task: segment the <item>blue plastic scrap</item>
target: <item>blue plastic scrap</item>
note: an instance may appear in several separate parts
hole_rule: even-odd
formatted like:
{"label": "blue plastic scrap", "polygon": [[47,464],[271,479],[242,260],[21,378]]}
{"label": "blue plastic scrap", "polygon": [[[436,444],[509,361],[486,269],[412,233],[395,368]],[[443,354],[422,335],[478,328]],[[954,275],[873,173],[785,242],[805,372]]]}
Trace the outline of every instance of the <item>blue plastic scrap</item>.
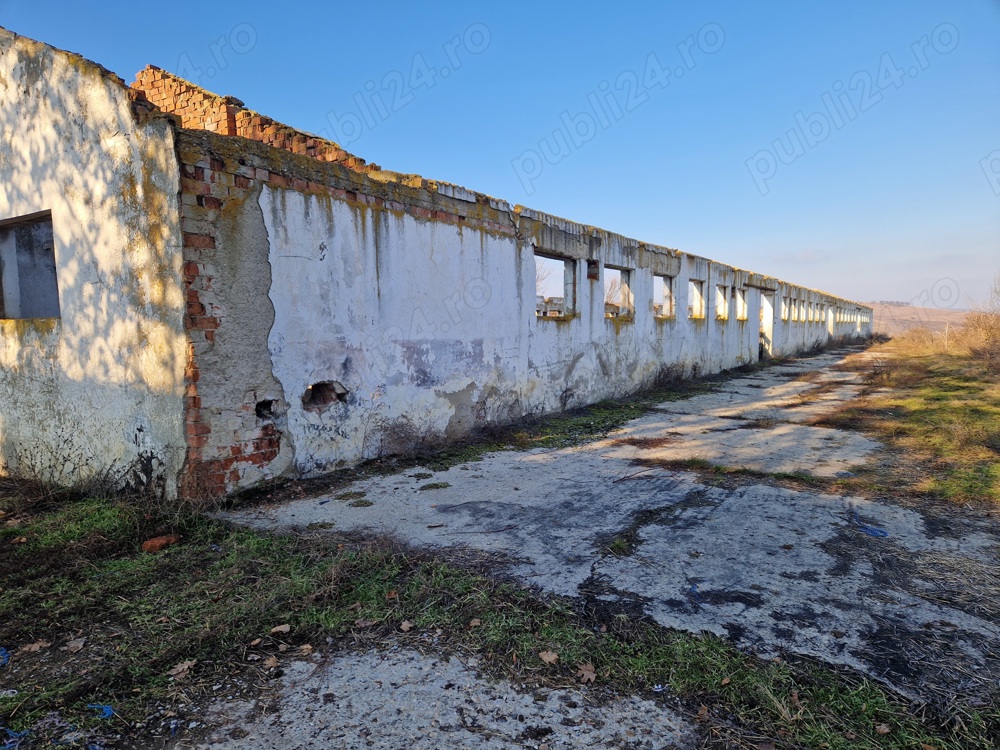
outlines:
{"label": "blue plastic scrap", "polygon": [[11,654],[6,648],[0,646],[0,666],[3,666],[9,663]]}
{"label": "blue plastic scrap", "polygon": [[855,526],[861,531],[873,537],[880,538],[885,538],[889,536],[889,532],[881,528],[865,524],[861,522],[858,512],[854,510],[852,519]]}
{"label": "blue plastic scrap", "polygon": [[113,717],[115,712],[111,706],[100,704],[87,704],[87,708],[93,709],[98,712],[99,718],[106,719]]}
{"label": "blue plastic scrap", "polygon": [[4,744],[0,745],[0,750],[17,750],[26,740],[29,730],[25,730],[21,732],[17,732],[0,726],[0,731],[6,734],[8,739]]}
{"label": "blue plastic scrap", "polygon": [[700,605],[700,598],[698,590],[698,583],[692,583],[689,589],[688,593],[689,597],[696,605]]}

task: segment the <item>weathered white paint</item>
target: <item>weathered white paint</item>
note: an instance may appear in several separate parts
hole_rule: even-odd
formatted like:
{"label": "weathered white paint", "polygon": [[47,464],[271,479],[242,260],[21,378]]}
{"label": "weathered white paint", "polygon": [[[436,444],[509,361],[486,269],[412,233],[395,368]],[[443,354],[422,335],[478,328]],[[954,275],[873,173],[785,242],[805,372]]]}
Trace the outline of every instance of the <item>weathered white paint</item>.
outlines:
{"label": "weathered white paint", "polygon": [[[530,304],[524,304],[513,262],[518,252],[512,239],[384,211],[370,212],[340,201],[265,188],[260,199],[268,235],[272,283],[269,295],[276,315],[268,341],[275,376],[281,382],[288,404],[287,421],[300,471],[313,472],[406,446],[401,444],[424,435],[462,435],[485,416],[472,410],[498,408],[520,396],[528,363],[527,341],[511,335],[511,322],[534,314],[533,269]],[[304,409],[301,397],[312,383],[338,381],[350,390],[346,402],[336,402],[320,413]],[[497,391],[492,403],[484,395],[491,389]]]}
{"label": "weathered white paint", "polygon": [[154,457],[171,494],[184,451],[183,408],[185,349],[177,193],[179,175],[170,123],[160,118],[139,125],[131,111],[127,90],[120,80],[90,62],[0,29],[0,221],[51,210],[59,291],[60,318],[0,320],[0,471],[38,472],[52,479],[74,480],[113,466],[122,468],[140,456]]}
{"label": "weathered white paint", "polygon": [[[768,327],[773,355],[798,351],[829,340],[825,317],[813,323],[784,323],[773,307],[769,326],[761,326],[761,292],[832,305],[834,298],[699,258],[520,208],[509,213],[514,236],[289,190],[265,187],[259,197],[268,239],[274,323],[267,341],[273,370],[288,403],[286,430],[294,448],[294,465],[303,473],[314,473],[406,447],[427,438],[462,436],[478,424],[564,409],[631,392],[663,374],[709,373],[758,361],[761,328]],[[557,318],[536,317],[535,252],[569,259],[565,316]],[[603,275],[607,266],[627,270],[636,310],[631,318],[605,318]],[[335,382],[347,388],[348,396],[320,410],[306,408],[301,399],[312,384]],[[653,312],[654,273],[672,277],[677,315],[659,319]],[[702,280],[707,295],[706,317],[694,320],[687,317],[688,279]],[[725,286],[727,319],[716,317],[715,289]],[[835,336],[856,333],[853,325],[836,327]],[[588,278],[588,259],[596,262],[597,279]],[[737,303],[736,289],[744,296],[745,310]]]}

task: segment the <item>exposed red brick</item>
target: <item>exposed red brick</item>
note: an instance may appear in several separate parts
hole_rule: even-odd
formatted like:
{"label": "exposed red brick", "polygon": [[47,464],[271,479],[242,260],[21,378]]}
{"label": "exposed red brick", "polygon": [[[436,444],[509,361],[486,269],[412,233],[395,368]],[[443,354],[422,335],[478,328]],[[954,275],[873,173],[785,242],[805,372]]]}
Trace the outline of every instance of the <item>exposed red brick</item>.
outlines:
{"label": "exposed red brick", "polygon": [[217,318],[213,316],[190,316],[191,327],[196,328],[210,330],[216,330],[219,326],[219,322]]}
{"label": "exposed red brick", "polygon": [[211,184],[189,178],[183,177],[180,180],[181,188],[182,192],[198,195],[208,195],[211,190]]}
{"label": "exposed red brick", "polygon": [[149,539],[142,543],[142,551],[149,553],[156,553],[168,546],[179,543],[182,539],[181,535],[174,534],[170,534]]}
{"label": "exposed red brick", "polygon": [[199,234],[183,233],[183,241],[185,246],[190,248],[211,249],[215,249],[216,246],[214,237]]}
{"label": "exposed red brick", "polygon": [[222,208],[223,204],[222,200],[216,197],[208,195],[199,195],[197,199],[198,205],[207,208],[218,210]]}

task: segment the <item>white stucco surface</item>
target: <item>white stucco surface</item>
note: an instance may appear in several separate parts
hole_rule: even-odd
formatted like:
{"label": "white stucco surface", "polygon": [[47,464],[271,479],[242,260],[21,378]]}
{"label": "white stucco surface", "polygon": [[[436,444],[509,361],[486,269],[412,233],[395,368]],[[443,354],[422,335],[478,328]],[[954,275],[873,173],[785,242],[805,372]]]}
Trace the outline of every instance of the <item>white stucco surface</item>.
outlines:
{"label": "white stucco surface", "polygon": [[184,446],[182,401],[185,357],[178,206],[178,172],[169,122],[157,119],[137,124],[124,85],[97,65],[0,29],[0,222],[48,211],[51,215],[57,275],[60,318],[0,319],[0,471],[19,471],[67,481],[112,467],[122,469],[140,458],[164,478],[172,493]]}
{"label": "white stucco surface", "polygon": [[[288,406],[287,428],[298,472],[317,473],[382,454],[408,450],[434,439],[460,437],[478,425],[569,408],[632,392],[665,373],[687,376],[714,372],[757,361],[760,347],[762,292],[771,296],[768,344],[773,355],[800,351],[854,331],[854,326],[827,326],[817,310],[814,322],[783,322],[780,300],[792,297],[804,304],[830,304],[830,297],[697,257],[671,251],[525,209],[509,212],[510,233],[418,217],[365,204],[265,186],[258,198],[267,235],[274,323],[267,340],[273,373],[282,386]],[[535,252],[567,259],[566,310],[557,318],[536,317]],[[611,318],[605,316],[604,277],[610,268],[627,269],[628,285],[636,305],[634,316]],[[672,277],[676,315],[661,318],[653,314],[654,273]],[[320,409],[305,407],[302,397],[316,383],[332,383],[346,391],[339,400]],[[706,291],[706,314],[698,319],[687,316],[689,279],[699,280]],[[745,311],[737,303],[737,289],[745,296]],[[717,305],[718,288],[726,290],[723,302]]]}

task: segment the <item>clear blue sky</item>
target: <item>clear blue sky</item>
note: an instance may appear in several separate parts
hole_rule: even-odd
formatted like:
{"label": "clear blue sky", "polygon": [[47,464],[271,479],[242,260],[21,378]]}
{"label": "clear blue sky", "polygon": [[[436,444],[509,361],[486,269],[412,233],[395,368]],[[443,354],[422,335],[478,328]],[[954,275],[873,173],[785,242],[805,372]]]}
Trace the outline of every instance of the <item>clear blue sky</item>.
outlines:
{"label": "clear blue sky", "polygon": [[157,64],[295,127],[332,136],[351,151],[386,168],[451,182],[572,219],[860,300],[893,299],[961,307],[984,298],[1000,264],[1000,0],[840,2],[532,3],[399,2],[286,4],[270,2],[78,3],[0,0],[0,26],[87,56],[131,81],[145,63]]}

